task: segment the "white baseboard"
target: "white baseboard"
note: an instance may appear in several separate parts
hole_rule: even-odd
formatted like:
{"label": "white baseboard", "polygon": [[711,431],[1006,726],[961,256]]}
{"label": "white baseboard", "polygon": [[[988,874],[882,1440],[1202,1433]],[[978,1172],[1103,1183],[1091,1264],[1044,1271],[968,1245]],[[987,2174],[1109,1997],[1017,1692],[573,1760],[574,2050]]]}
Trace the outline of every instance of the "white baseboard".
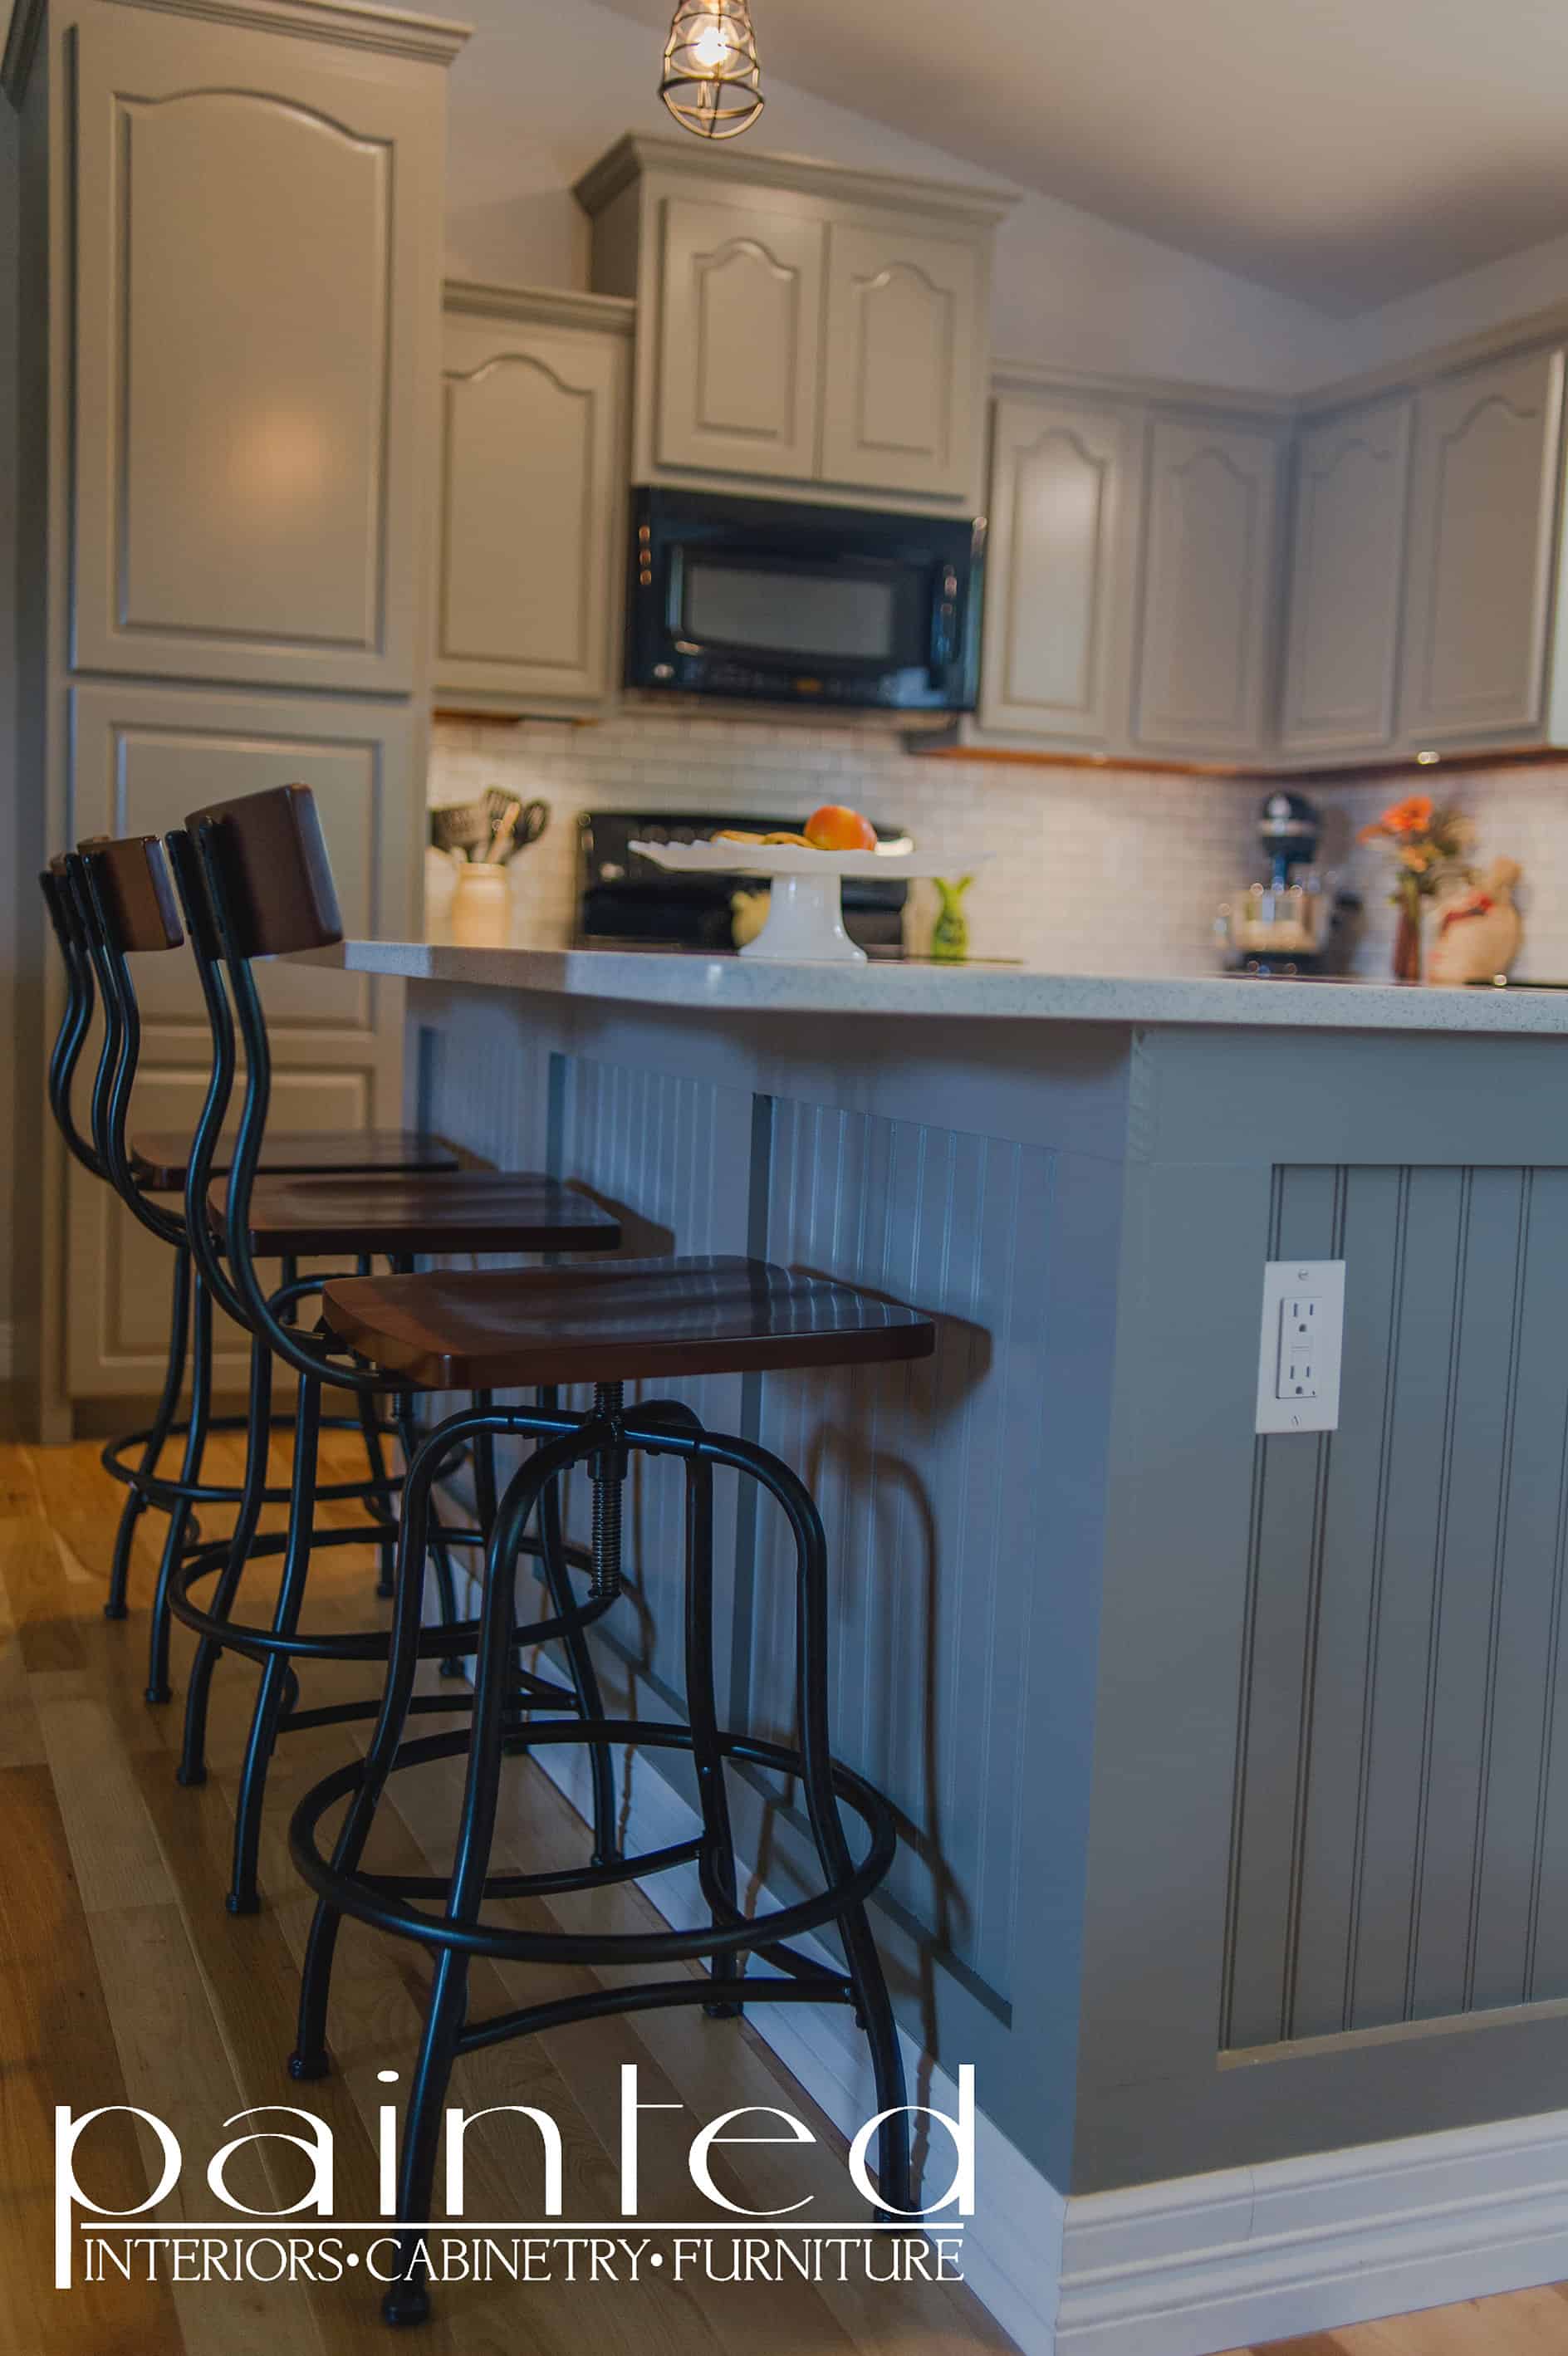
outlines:
{"label": "white baseboard", "polygon": [[[1027,2356],[1204,2356],[1568,2277],[1568,2111],[1066,2200],[981,2112],[976,2122],[977,2214],[965,2230],[962,2270],[972,2290]],[[756,2006],[746,2019],[838,2128],[851,2136],[875,2108],[865,2041],[845,2009]],[[632,1758],[625,1829],[631,1850],[654,1850],[690,1837],[700,1826],[695,1813],[641,1756]],[[694,1867],[684,1867],[638,1885],[671,1926],[689,1929],[709,1919]],[[562,1745],[536,1752],[536,1762],[585,1818],[590,1807],[587,1751]],[[935,2108],[956,2111],[956,2088],[906,2035],[903,2040],[908,2083]],[[832,1954],[809,1936],[791,1943],[832,1963]],[[760,1888],[759,1912],[782,1901]]]}

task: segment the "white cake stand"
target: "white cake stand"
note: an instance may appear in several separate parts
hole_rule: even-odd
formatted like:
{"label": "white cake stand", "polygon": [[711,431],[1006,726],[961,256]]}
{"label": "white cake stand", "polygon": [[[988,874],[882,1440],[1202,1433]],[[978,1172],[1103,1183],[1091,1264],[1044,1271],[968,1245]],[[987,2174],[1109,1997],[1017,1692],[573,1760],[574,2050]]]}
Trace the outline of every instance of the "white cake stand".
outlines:
{"label": "white cake stand", "polygon": [[[865,853],[820,851],[793,845],[756,845],[707,841],[687,844],[633,841],[629,849],[672,873],[740,875],[768,878],[771,887],[768,916],[759,934],[740,949],[741,956],[799,962],[866,962],[865,954],[844,931],[842,906],[843,879],[914,880],[946,873],[954,863],[950,860],[939,867],[929,855],[918,856],[905,843]],[[983,862],[972,857],[961,863],[971,872]]]}

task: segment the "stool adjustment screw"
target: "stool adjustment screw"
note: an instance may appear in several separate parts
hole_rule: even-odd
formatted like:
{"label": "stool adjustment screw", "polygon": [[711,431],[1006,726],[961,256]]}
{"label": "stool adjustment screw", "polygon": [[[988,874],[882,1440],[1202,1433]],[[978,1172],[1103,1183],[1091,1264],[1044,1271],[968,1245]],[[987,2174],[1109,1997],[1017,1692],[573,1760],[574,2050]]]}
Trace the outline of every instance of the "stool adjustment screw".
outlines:
{"label": "stool adjustment screw", "polygon": [[617,1381],[596,1386],[595,1414],[610,1427],[610,1439],[594,1453],[590,1466],[593,1485],[590,1601],[614,1600],[622,1589],[622,1490],[628,1469],[628,1451],[620,1436],[624,1407],[624,1384]]}

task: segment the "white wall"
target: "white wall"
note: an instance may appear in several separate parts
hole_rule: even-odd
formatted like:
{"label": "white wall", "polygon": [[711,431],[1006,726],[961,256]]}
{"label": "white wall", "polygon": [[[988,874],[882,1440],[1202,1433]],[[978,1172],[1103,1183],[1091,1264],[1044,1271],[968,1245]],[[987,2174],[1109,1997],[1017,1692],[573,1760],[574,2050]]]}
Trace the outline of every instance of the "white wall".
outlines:
{"label": "white wall", "polygon": [[1355,370],[1404,363],[1442,345],[1517,320],[1568,298],[1568,237],[1562,237],[1448,279],[1343,324],[1348,366]]}
{"label": "white wall", "polygon": [[[627,129],[681,136],[657,96],[660,37],[587,0],[478,0],[460,10],[476,30],[452,71],[448,182],[448,259],[454,273],[515,283],[585,286],[586,229],[569,193],[571,182]],[[1304,305],[1061,202],[1026,193],[1001,236],[993,342],[1000,356],[1100,370],[1162,374],[1255,389],[1289,390],[1332,373],[1344,328]],[[768,78],[766,115],[747,139],[757,146],[835,162],[974,183],[985,178],[972,165]]]}

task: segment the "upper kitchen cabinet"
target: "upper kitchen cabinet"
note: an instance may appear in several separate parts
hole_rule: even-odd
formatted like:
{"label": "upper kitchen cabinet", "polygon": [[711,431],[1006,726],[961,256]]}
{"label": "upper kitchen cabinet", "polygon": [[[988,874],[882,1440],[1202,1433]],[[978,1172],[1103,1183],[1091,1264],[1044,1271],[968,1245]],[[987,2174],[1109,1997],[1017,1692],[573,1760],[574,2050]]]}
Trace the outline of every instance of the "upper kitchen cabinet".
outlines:
{"label": "upper kitchen cabinet", "polygon": [[1115,405],[1044,394],[999,399],[993,425],[986,620],[979,723],[983,730],[1029,737],[1045,744],[1107,749],[1125,734],[1140,437],[1138,415]]}
{"label": "upper kitchen cabinet", "polygon": [[584,177],[575,192],[593,219],[594,284],[603,294],[637,298],[639,321],[632,469],[634,482],[734,487],[835,503],[967,512],[980,506],[993,241],[1009,201],[991,193],[756,155],[737,158],[669,141],[628,135]]}
{"label": "upper kitchen cabinet", "polygon": [[[361,55],[318,37],[313,12],[279,5],[261,27],[220,8],[164,15],[88,1],[78,27],[73,153],[76,274],[72,667],[203,680],[408,692],[422,667],[424,537],[418,448],[432,437],[444,147],[444,78],[413,58]],[[420,19],[425,54],[449,57],[462,35]]]}
{"label": "upper kitchen cabinet", "polygon": [[911,490],[964,500],[972,498],[982,399],[972,357],[986,345],[987,259],[974,241],[937,236],[903,223],[878,229],[835,222],[828,230],[826,343],[823,354],[820,472],[824,480],[894,492]]}
{"label": "upper kitchen cabinet", "polygon": [[1157,412],[1150,424],[1133,740],[1139,747],[1157,753],[1228,759],[1256,756],[1263,750],[1268,722],[1273,616],[1276,602],[1276,516],[1283,436],[1268,425]]}
{"label": "upper kitchen cabinet", "polygon": [[1419,395],[1401,714],[1401,734],[1411,744],[1455,744],[1534,737],[1544,730],[1562,434],[1563,355],[1559,349],[1510,357],[1426,386]]}
{"label": "upper kitchen cabinet", "polygon": [[1281,748],[1287,755],[1376,755],[1391,747],[1396,731],[1403,565],[1414,402],[1409,395],[1353,408],[1304,432],[1297,445],[1294,471]]}
{"label": "upper kitchen cabinet", "polygon": [[444,322],[441,519],[433,670],[436,701],[448,706],[570,714],[603,706],[612,694],[618,669],[628,470],[628,412],[633,306],[607,298],[449,284]]}

